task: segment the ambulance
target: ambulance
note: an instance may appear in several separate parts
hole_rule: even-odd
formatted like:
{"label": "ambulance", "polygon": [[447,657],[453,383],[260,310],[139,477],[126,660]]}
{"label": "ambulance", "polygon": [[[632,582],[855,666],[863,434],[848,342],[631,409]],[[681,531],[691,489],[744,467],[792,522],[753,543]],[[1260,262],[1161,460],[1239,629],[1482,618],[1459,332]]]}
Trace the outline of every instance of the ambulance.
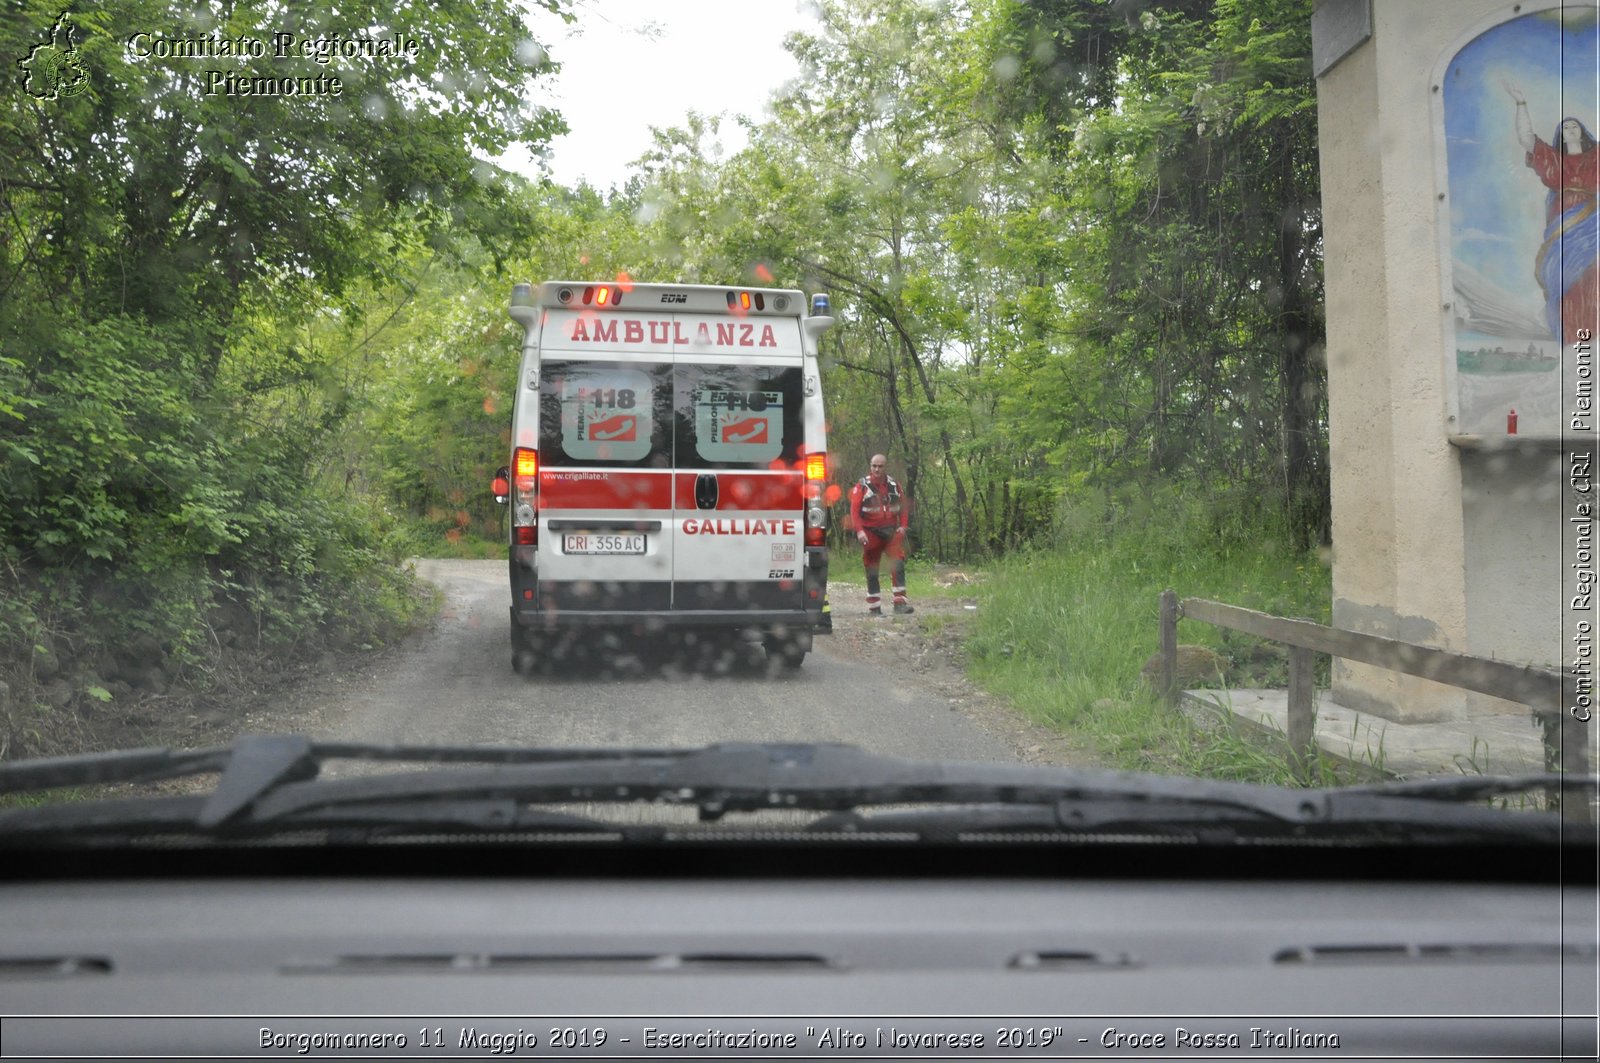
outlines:
{"label": "ambulance", "polygon": [[800,290],[664,284],[554,281],[513,286],[510,314],[524,329],[508,464],[494,479],[496,499],[509,505],[511,637],[514,665],[523,672],[577,638],[594,645],[603,631],[622,644],[647,645],[674,634],[731,635],[763,643],[769,657],[787,668],[799,668],[817,633],[832,630],[827,593],[827,456],[817,339],[832,324],[826,295],[815,296],[809,309]]}

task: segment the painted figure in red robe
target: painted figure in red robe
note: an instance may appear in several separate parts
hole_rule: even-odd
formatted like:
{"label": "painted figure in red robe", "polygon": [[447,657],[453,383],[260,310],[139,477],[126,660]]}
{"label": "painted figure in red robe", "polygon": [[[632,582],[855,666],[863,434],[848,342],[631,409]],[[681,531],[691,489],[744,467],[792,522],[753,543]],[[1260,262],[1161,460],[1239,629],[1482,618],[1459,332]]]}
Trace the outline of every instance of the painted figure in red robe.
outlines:
{"label": "painted figure in red robe", "polygon": [[1564,117],[1549,143],[1535,135],[1524,94],[1510,82],[1504,85],[1514,101],[1517,138],[1527,153],[1525,161],[1548,189],[1544,238],[1535,260],[1535,272],[1544,295],[1547,320],[1553,335],[1568,344],[1593,339],[1600,322],[1600,217],[1597,213],[1597,198],[1600,194],[1600,151],[1591,132],[1577,118]]}

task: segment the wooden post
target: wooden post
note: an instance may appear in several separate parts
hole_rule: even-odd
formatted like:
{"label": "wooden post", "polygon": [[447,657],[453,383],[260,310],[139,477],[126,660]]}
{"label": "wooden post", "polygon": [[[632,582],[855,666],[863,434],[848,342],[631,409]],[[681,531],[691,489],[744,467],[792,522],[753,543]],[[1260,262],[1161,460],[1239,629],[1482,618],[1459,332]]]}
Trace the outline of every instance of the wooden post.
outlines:
{"label": "wooden post", "polygon": [[[1589,773],[1587,750],[1587,726],[1564,710],[1560,715],[1561,749],[1561,764],[1563,772],[1570,777],[1582,777]],[[1576,823],[1587,824],[1591,822],[1591,808],[1588,788],[1576,786],[1564,788],[1562,799],[1562,814]]]}
{"label": "wooden post", "polygon": [[[1534,719],[1542,734],[1545,771],[1551,773],[1560,772],[1563,747],[1562,704],[1552,705],[1537,704],[1532,706]],[[1563,809],[1565,793],[1562,787],[1552,785],[1544,789],[1550,809],[1559,813]]]}
{"label": "wooden post", "polygon": [[[1545,771],[1576,777],[1587,775],[1588,770],[1585,726],[1565,711],[1566,701],[1535,706],[1535,717],[1542,731],[1544,750]],[[1553,785],[1546,788],[1546,795],[1551,809],[1578,823],[1590,823],[1590,800],[1586,787]]]}
{"label": "wooden post", "polygon": [[1176,709],[1180,700],[1180,693],[1177,687],[1177,643],[1178,597],[1173,589],[1167,589],[1160,595],[1160,672],[1159,679],[1160,693],[1169,709]]}
{"label": "wooden post", "polygon": [[1309,782],[1317,750],[1315,738],[1314,663],[1313,650],[1291,645],[1288,652],[1288,714],[1287,718],[1288,738],[1297,776],[1304,782]]}
{"label": "wooden post", "polygon": [[[1578,720],[1568,709],[1578,703],[1576,676],[1569,670],[1564,670],[1560,700],[1545,707],[1544,733],[1546,746],[1545,757],[1547,770],[1559,771],[1568,777],[1584,777],[1590,772],[1587,747],[1587,723]],[[1564,786],[1551,794],[1553,803],[1557,804],[1562,815],[1575,822],[1585,824],[1591,822],[1590,798],[1586,787]]]}

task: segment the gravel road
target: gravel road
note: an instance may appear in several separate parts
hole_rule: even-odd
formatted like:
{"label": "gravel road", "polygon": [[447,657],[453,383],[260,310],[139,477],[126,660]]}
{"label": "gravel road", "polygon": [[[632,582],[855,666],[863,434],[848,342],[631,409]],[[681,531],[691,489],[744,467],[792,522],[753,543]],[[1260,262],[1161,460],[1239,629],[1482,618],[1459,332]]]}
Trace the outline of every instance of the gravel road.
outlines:
{"label": "gravel road", "polygon": [[[815,650],[797,672],[772,667],[758,648],[731,647],[692,662],[673,652],[665,665],[648,665],[609,654],[580,652],[529,678],[512,671],[507,629],[509,598],[504,561],[419,561],[418,574],[439,586],[446,597],[442,617],[434,631],[325,703],[319,735],[327,738],[403,743],[687,746],[723,741],[831,741],[851,743],[875,752],[930,759],[1002,760],[1017,756],[1012,745],[951,708],[951,696],[893,658],[880,663],[841,651],[836,638],[818,637]],[[874,621],[880,625],[915,624],[915,616]]]}
{"label": "gravel road", "polygon": [[[862,586],[831,580],[835,631],[819,638],[798,672],[768,663],[760,650],[687,662],[670,653],[665,663],[649,665],[612,653],[580,653],[530,677],[511,668],[505,561],[425,560],[414,562],[418,576],[439,588],[443,604],[437,623],[392,645],[242,670],[205,690],[118,706],[85,735],[85,748],[197,748],[228,745],[240,734],[303,734],[315,740],[410,745],[590,747],[695,747],[718,742],[842,742],[876,753],[920,760],[1013,761],[1103,768],[1075,742],[1025,719],[1006,702],[974,687],[959,663],[964,630],[980,599],[946,596],[921,599],[913,616],[867,617]],[[552,808],[622,823],[692,823],[693,809],[644,804]],[[321,768],[328,778],[393,770],[377,763],[335,759]],[[199,776],[156,784],[168,793],[208,791],[215,777]],[[815,815],[781,813],[798,824]]]}

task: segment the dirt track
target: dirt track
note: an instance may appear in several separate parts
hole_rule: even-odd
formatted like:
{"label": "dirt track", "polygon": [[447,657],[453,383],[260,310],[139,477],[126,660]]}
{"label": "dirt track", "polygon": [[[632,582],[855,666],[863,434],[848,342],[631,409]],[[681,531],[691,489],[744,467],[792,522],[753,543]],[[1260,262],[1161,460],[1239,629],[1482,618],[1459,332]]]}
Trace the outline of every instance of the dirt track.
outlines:
{"label": "dirt track", "polygon": [[933,598],[918,601],[915,616],[866,617],[859,585],[833,583],[835,633],[817,638],[815,649],[797,673],[771,667],[760,652],[654,666],[594,653],[562,661],[535,677],[518,676],[510,666],[504,561],[419,561],[418,573],[441,588],[445,602],[434,628],[380,651],[326,659],[262,691],[235,691],[194,699],[181,719],[145,721],[144,742],[178,745],[224,744],[234,732],[299,732],[319,738],[404,743],[681,746],[723,741],[831,741],[855,744],[875,752],[919,758],[1084,763],[1059,736],[1024,721],[1000,701],[975,689],[959,666],[960,631],[977,599]]}

